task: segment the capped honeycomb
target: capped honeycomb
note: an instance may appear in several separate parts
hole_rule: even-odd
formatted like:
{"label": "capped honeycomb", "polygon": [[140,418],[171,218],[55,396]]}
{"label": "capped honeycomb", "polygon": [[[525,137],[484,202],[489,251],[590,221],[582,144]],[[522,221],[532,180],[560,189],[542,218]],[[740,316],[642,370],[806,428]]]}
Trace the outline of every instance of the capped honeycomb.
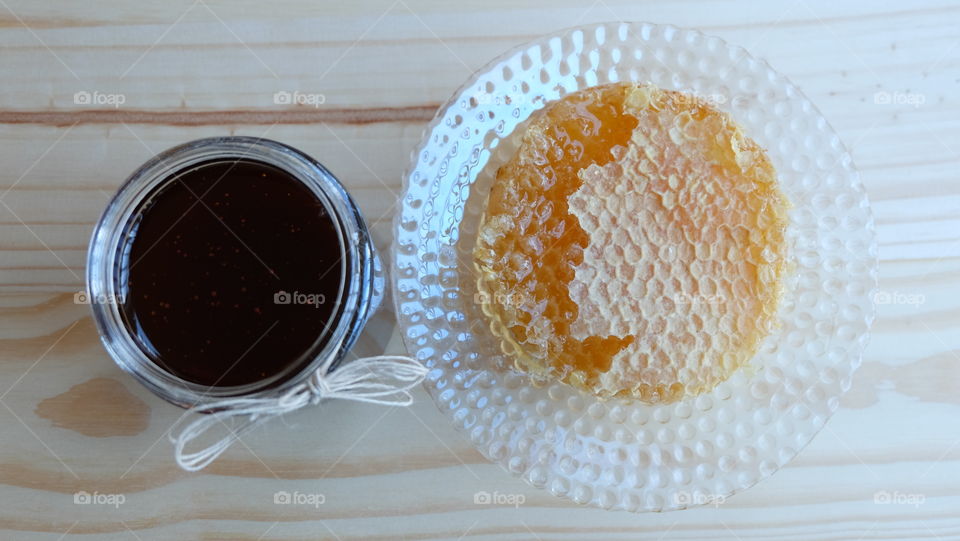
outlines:
{"label": "capped honeycomb", "polygon": [[541,380],[558,379],[600,395],[630,397],[652,403],[667,402],[708,391],[750,360],[774,325],[786,267],[785,246],[787,200],[778,189],[775,171],[763,149],[743,134],[729,116],[690,95],[632,83],[616,83],[583,90],[549,104],[532,116],[515,155],[498,170],[481,223],[474,254],[480,292],[489,300],[485,310],[517,368]]}

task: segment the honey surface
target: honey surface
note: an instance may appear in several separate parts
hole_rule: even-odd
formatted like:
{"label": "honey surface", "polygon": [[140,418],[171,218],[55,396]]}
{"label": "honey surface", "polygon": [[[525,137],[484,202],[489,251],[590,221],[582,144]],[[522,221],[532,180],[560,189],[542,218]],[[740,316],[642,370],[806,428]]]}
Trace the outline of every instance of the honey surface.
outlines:
{"label": "honey surface", "polygon": [[541,379],[556,378],[604,396],[628,396],[651,402],[666,402],[710,389],[752,358],[774,321],[785,263],[786,200],[777,188],[775,172],[763,150],[744,135],[728,116],[687,95],[637,84],[612,84],[576,92],[548,105],[532,117],[515,156],[497,171],[473,253],[495,332],[501,336],[517,367]]}

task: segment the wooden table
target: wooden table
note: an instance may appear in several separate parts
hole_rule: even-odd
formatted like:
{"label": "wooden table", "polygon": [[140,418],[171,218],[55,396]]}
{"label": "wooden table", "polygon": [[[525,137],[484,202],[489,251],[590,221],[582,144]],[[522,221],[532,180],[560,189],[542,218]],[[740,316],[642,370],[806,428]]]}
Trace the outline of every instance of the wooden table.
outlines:
{"label": "wooden table", "polygon": [[[0,0],[0,499],[1,539],[44,540],[541,539],[960,539],[960,295],[960,119],[960,5],[948,0],[897,2],[787,0],[783,2],[558,0],[535,7],[517,1],[455,2],[391,0],[327,3],[303,0],[285,3],[188,0],[147,3]],[[664,514],[635,515],[583,508],[530,487],[482,458],[448,423],[421,389],[409,410],[334,402],[255,431],[200,475],[177,469],[164,433],[182,411],[156,398],[117,368],[100,344],[87,307],[73,299],[82,288],[88,236],[109,197],[129,173],[157,151],[194,138],[226,134],[265,136],[300,147],[328,165],[356,196],[382,250],[388,248],[395,199],[410,152],[435,110],[470,73],[495,55],[538,34],[581,23],[619,19],[664,22],[698,28],[744,46],[798,83],[839,131],[862,172],[878,222],[882,262],[881,287],[892,302],[881,307],[863,367],[833,420],[787,468],[722,505]],[[357,349],[360,354],[402,350],[389,309],[378,314]],[[472,496],[482,490],[524,495],[521,507],[476,505]],[[294,106],[273,103],[276,92],[315,94],[322,104]],[[300,495],[301,504],[274,504],[281,492]],[[884,490],[895,503],[875,503]],[[88,493],[95,503],[74,503]]]}

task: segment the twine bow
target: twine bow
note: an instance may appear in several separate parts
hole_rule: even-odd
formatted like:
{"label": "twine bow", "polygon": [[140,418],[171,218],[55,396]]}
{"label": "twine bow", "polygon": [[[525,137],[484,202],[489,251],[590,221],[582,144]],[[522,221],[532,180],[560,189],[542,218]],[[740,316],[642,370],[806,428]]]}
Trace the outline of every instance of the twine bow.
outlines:
{"label": "twine bow", "polygon": [[[168,437],[174,445],[176,463],[186,471],[198,471],[210,464],[245,433],[260,424],[280,415],[311,405],[316,405],[326,399],[342,399],[383,405],[408,406],[412,403],[411,390],[422,382],[428,370],[411,357],[385,355],[357,359],[347,362],[328,374],[329,362],[317,369],[306,382],[301,383],[280,396],[267,398],[230,398],[193,407],[171,428]],[[230,434],[198,451],[186,452],[186,446],[213,427],[222,423],[230,428]],[[247,417],[236,430],[225,423],[230,420]]]}

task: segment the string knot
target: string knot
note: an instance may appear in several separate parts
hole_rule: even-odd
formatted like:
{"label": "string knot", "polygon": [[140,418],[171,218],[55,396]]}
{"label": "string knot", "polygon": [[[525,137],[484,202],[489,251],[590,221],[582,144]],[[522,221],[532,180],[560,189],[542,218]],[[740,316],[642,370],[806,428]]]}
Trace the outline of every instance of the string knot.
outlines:
{"label": "string knot", "polygon": [[318,371],[312,374],[308,381],[309,390],[311,395],[310,403],[314,405],[318,404],[323,398],[331,394],[331,389],[325,374],[322,374]]}

